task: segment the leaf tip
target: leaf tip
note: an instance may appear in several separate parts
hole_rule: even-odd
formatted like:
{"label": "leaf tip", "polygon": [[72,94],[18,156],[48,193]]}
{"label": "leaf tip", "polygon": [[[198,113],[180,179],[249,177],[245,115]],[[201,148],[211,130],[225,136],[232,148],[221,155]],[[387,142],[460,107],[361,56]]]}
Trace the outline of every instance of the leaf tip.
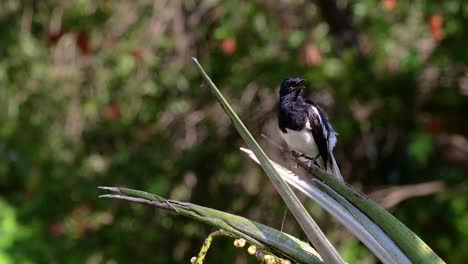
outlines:
{"label": "leaf tip", "polygon": [[103,194],[105,195],[100,195],[97,197],[102,198],[115,198],[113,196],[115,195],[107,194]]}
{"label": "leaf tip", "polygon": [[98,187],[99,189],[106,190],[114,192],[120,192],[119,188],[115,187],[99,186]]}
{"label": "leaf tip", "polygon": [[252,152],[250,149],[242,147],[240,147],[240,150],[248,154],[251,154]]}

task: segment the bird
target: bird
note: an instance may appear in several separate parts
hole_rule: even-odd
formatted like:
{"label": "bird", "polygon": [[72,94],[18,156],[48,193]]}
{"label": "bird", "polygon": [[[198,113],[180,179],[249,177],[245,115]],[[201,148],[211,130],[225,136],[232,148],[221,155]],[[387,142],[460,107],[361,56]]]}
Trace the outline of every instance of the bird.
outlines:
{"label": "bird", "polygon": [[337,134],[329,120],[327,114],[314,102],[304,98],[303,91],[305,87],[303,78],[287,78],[282,81],[279,91],[279,109],[277,118],[279,130],[282,137],[292,151],[298,152],[308,158],[321,168],[330,173],[343,182],[343,178],[333,154],[333,150],[337,141]]}

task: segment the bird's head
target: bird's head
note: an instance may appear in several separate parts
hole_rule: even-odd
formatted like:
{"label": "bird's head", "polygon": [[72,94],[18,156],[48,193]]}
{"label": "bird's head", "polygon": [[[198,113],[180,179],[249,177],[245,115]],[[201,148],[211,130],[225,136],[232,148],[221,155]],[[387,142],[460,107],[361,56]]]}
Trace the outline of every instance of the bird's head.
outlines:
{"label": "bird's head", "polygon": [[300,94],[305,87],[304,84],[304,79],[300,78],[287,78],[285,79],[284,79],[280,86],[280,96],[283,96],[292,93]]}

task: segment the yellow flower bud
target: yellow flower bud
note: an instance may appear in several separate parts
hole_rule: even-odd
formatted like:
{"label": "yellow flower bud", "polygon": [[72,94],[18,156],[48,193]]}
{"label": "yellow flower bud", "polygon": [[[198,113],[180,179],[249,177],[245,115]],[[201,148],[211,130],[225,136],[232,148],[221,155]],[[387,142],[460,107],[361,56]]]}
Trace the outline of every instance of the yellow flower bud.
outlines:
{"label": "yellow flower bud", "polygon": [[257,249],[255,245],[251,245],[248,249],[249,250],[247,250],[250,255],[254,255],[256,253]]}
{"label": "yellow flower bud", "polygon": [[239,239],[234,240],[234,246],[240,248],[244,247],[246,243],[246,240],[241,238]]}

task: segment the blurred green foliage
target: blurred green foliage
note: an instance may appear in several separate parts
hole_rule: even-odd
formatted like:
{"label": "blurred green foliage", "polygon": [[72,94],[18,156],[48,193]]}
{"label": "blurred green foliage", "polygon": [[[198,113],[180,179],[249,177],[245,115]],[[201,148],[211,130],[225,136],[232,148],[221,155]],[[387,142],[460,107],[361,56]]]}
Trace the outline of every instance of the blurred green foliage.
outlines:
{"label": "blurred green foliage", "polygon": [[[191,56],[198,57],[256,136],[264,132],[279,141],[275,123],[278,84],[285,76],[300,76],[310,81],[307,95],[325,108],[340,135],[336,155],[347,181],[369,193],[386,185],[402,185],[441,181],[445,187],[430,195],[403,200],[392,211],[449,263],[463,263],[468,257],[468,197],[466,176],[468,155],[468,123],[465,115],[468,110],[468,56],[467,43],[468,7],[462,0],[428,1],[368,0],[340,2],[337,10],[324,7],[326,1],[283,0],[279,1],[158,0],[126,1],[35,1],[3,0],[0,6],[0,263],[160,263],[187,262],[198,250],[210,227],[138,205],[98,199],[97,185],[125,186],[240,214],[279,229],[285,207],[265,176],[238,151],[242,141],[217,105],[191,61]],[[375,258],[319,208],[309,203],[310,210],[349,262],[376,263]],[[207,257],[207,263],[243,263],[254,259],[231,245],[233,241],[220,239],[215,242]],[[303,237],[291,216],[284,225],[287,232]],[[277,150],[264,142],[270,156],[288,162]]]}

